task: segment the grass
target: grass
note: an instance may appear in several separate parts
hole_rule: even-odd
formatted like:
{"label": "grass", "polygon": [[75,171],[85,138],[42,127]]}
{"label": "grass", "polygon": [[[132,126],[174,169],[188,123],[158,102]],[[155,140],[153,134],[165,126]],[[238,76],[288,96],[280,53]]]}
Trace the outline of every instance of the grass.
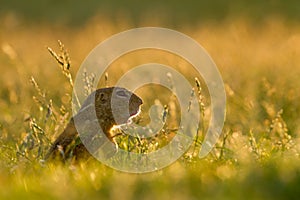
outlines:
{"label": "grass", "polygon": [[[0,31],[0,59],[1,63],[0,74],[0,106],[1,110],[0,123],[0,199],[38,199],[42,196],[46,199],[121,199],[249,199],[295,199],[299,196],[300,172],[299,148],[300,112],[299,76],[300,74],[299,61],[300,26],[287,24],[279,19],[270,19],[260,25],[254,25],[246,20],[238,19],[217,24],[202,24],[192,27],[186,26],[179,30],[191,36],[201,43],[210,54],[217,64],[225,82],[227,97],[227,117],[221,138],[211,153],[202,160],[194,156],[193,151],[197,150],[203,138],[201,126],[196,145],[180,159],[172,165],[156,172],[145,174],[129,174],[116,171],[97,162],[84,162],[77,165],[57,165],[53,163],[44,163],[42,159],[51,142],[63,129],[71,115],[71,90],[70,77],[74,77],[81,62],[91,49],[101,41],[113,34],[133,27],[130,23],[125,21],[117,25],[108,20],[95,18],[79,29],[41,25],[28,27],[3,25]],[[195,83],[195,73],[185,61],[171,54],[146,50],[128,54],[113,63],[99,82],[99,86],[113,85],[124,72],[132,67],[145,62],[158,62],[173,66],[186,76],[195,87],[195,95],[201,96],[202,110],[205,125],[209,116],[209,96],[205,85],[198,75],[201,90]],[[71,62],[65,57],[70,66],[59,69],[56,62],[48,53],[46,47],[50,46],[57,53],[59,62],[59,50],[56,43],[57,39],[64,41],[65,47],[70,55]],[[166,105],[173,101],[167,92],[162,92],[155,96],[152,92],[156,87],[150,87],[137,91],[147,106],[159,97],[162,105]],[[132,146],[137,147],[137,152],[143,152],[150,143],[133,140]],[[169,128],[176,128],[178,110],[173,109],[175,118],[168,122]],[[120,146],[125,145],[128,138],[120,138]],[[149,120],[146,115],[142,115],[145,123]],[[164,138],[157,138],[162,146]],[[143,113],[147,113],[148,108],[144,107]]]}

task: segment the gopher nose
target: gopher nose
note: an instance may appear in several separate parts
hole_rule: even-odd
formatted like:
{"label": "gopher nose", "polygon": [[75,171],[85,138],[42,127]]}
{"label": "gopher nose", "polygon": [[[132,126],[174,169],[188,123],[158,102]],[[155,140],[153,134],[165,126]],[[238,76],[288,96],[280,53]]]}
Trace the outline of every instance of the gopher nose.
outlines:
{"label": "gopher nose", "polygon": [[144,104],[143,103],[142,99],[138,98],[138,104],[140,105]]}

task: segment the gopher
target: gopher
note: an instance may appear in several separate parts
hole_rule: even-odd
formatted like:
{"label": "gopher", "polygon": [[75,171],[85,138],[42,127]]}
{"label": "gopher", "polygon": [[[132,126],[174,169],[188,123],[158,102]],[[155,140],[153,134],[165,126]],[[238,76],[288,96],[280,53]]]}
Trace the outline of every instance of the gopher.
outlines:
{"label": "gopher", "polygon": [[[140,106],[144,103],[138,96],[124,88],[118,87],[110,87],[108,88],[104,88],[98,89],[89,95],[82,105],[80,109],[76,115],[72,117],[64,130],[53,143],[45,157],[46,160],[53,159],[65,160],[71,157],[77,159],[75,160],[91,157],[85,145],[89,145],[89,151],[91,148],[98,149],[105,141],[103,137],[106,136],[113,143],[113,137],[110,132],[110,131],[114,125],[118,125],[126,123],[130,118],[136,115],[140,112]],[[93,144],[94,138],[98,138],[98,140]],[[81,133],[80,138],[78,133],[79,131]],[[96,144],[96,147],[90,146]]]}

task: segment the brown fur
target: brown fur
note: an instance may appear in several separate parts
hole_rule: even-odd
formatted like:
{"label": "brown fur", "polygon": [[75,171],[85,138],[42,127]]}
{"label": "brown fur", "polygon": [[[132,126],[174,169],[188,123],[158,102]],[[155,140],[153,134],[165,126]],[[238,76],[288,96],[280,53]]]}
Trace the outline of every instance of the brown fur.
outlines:
{"label": "brown fur", "polygon": [[[95,135],[103,133],[105,134],[100,136],[100,143],[104,141],[102,137],[106,136],[112,143],[113,141],[110,131],[113,126],[124,123],[131,117],[139,112],[140,106],[142,104],[142,100],[134,94],[123,88],[117,87],[111,87],[109,88],[101,88],[89,95],[76,115],[71,118],[65,129],[53,143],[45,158],[48,159],[52,159],[65,160],[69,158],[73,158],[78,159],[90,157],[88,151],[84,145],[88,144],[92,144],[91,140]],[[86,133],[86,138],[78,134],[77,128]],[[95,130],[95,121],[101,126],[102,131]],[[117,123],[113,114],[113,112],[119,121]],[[93,115],[97,117],[97,120],[93,119]],[[82,142],[82,138],[84,138],[84,144]],[[112,110],[112,106],[114,106],[114,110]],[[90,114],[94,111],[94,115]],[[114,101],[113,105],[110,104]],[[97,145],[99,145],[98,141]]]}

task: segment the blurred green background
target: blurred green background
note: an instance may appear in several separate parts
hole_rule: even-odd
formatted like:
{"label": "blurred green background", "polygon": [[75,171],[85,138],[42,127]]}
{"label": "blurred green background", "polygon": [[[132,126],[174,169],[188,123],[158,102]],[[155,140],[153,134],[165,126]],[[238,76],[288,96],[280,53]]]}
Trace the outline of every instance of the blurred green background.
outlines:
{"label": "blurred green background", "polygon": [[150,1],[140,0],[128,0],[124,1],[112,0],[89,0],[85,1],[75,0],[28,0],[24,1],[16,0],[0,0],[0,11],[1,15],[11,12],[15,13],[21,17],[25,17],[28,21],[39,22],[62,23],[73,25],[82,24],[91,17],[95,15],[102,14],[109,17],[113,20],[117,20],[123,14],[132,20],[137,23],[141,21],[144,15],[159,16],[165,17],[170,24],[191,23],[199,21],[214,20],[218,21],[223,20],[229,17],[248,17],[256,21],[258,21],[270,16],[278,16],[297,23],[300,19],[300,3],[296,0],[253,0],[249,1],[245,0],[215,0],[211,1],[203,0],[188,0],[184,1],[178,0],[154,0]]}

